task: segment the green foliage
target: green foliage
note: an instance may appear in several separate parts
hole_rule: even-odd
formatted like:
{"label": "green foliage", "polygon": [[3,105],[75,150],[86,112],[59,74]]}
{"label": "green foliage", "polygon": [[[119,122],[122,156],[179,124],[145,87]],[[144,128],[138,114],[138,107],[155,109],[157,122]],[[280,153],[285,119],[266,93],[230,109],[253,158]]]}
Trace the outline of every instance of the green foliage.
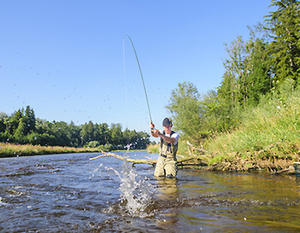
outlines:
{"label": "green foliage", "polygon": [[25,124],[24,133],[26,135],[34,131],[35,131],[36,127],[36,120],[35,115],[33,109],[30,109],[30,106],[27,106],[25,112],[23,119],[25,120],[23,120]]}
{"label": "green foliage", "polygon": [[218,97],[224,108],[229,112],[233,112],[236,108],[250,106],[258,104],[260,96],[270,92],[272,80],[270,71],[269,58],[266,47],[267,43],[266,33],[263,29],[263,25],[259,24],[254,27],[254,29],[249,27],[250,33],[250,40],[246,42],[239,36],[236,41],[234,41],[226,48],[229,58],[225,60],[224,64],[225,68],[225,71],[221,85],[218,89]]}
{"label": "green foliage", "polygon": [[[183,137],[189,140],[194,141],[200,141],[201,137],[197,136],[201,128],[201,119],[200,117],[201,113],[199,107],[199,100],[198,100],[200,96],[195,86],[190,83],[185,82],[181,84],[179,83],[177,88],[173,91],[172,90],[171,99],[167,109],[171,112],[174,126],[174,129],[180,131]],[[191,134],[195,137],[190,138]]]}
{"label": "green foliage", "polygon": [[271,43],[268,45],[268,49],[271,55],[273,70],[274,74],[275,74],[274,78],[276,85],[281,85],[284,81],[288,79],[292,79],[296,81],[296,85],[298,85],[300,80],[300,35],[300,4],[298,0],[271,0],[271,6],[277,7],[277,10],[273,12],[266,16],[267,20],[266,28],[270,31],[272,39]]}
{"label": "green foliage", "polygon": [[6,142],[22,144],[27,144],[49,146],[78,147],[84,147],[95,148],[99,147],[103,148],[103,151],[120,149],[124,149],[125,145],[131,144],[131,149],[145,149],[150,142],[148,133],[142,132],[138,132],[126,129],[123,133],[121,124],[112,124],[110,128],[106,123],[99,124],[95,124],[91,121],[80,126],[77,126],[72,122],[68,124],[62,121],[58,122],[55,121],[51,122],[35,118],[34,110],[27,106],[25,111],[21,109],[15,112],[10,117],[4,113],[0,113],[0,142]]}
{"label": "green foliage", "polygon": [[250,107],[244,110],[241,116],[241,122],[239,128],[230,133],[220,133],[215,135],[206,143],[206,149],[215,153],[220,157],[229,156],[233,153],[238,153],[242,156],[250,155],[258,159],[266,159],[271,157],[282,158],[290,158],[294,153],[299,151],[300,147],[299,141],[300,127],[300,119],[299,115],[300,111],[300,89],[294,89],[294,81],[290,80],[286,80],[279,89],[279,94],[264,96],[258,106],[254,107]]}
{"label": "green foliage", "polygon": [[112,124],[111,127],[111,143],[114,145],[120,145],[122,144],[123,136],[122,138],[123,134],[122,136],[122,130],[121,130],[122,128],[120,124]]}
{"label": "green foliage", "polygon": [[[27,140],[26,144],[37,145],[45,145],[43,146],[54,145],[55,143],[55,136],[51,135],[47,134],[49,133],[43,133],[41,134],[34,132],[28,135],[27,136]],[[19,144],[23,144],[25,143],[21,143]]]}
{"label": "green foliage", "polygon": [[0,112],[0,132],[4,132],[6,128],[5,119],[8,118],[7,114],[6,114],[2,112]]}
{"label": "green foliage", "polygon": [[104,146],[105,150],[109,151],[113,150],[113,145],[110,143],[106,143]]}
{"label": "green foliage", "polygon": [[173,91],[167,108],[171,113],[176,130],[180,132],[183,138],[193,143],[206,143],[207,149],[221,154],[228,153],[235,157],[237,151],[243,157],[247,157],[251,151],[257,153],[265,150],[272,144],[271,152],[259,153],[261,157],[273,156],[275,152],[280,156],[286,156],[290,152],[298,149],[297,137],[299,130],[298,108],[295,102],[299,103],[298,91],[300,74],[300,3],[296,0],[272,0],[270,5],[277,9],[268,15],[265,26],[261,23],[249,28],[250,37],[246,42],[240,35],[225,48],[229,57],[223,61],[225,70],[221,83],[216,92],[210,91],[205,94],[200,95],[192,83],[182,83]]}
{"label": "green foliage", "polygon": [[86,147],[91,148],[95,148],[100,146],[100,143],[97,141],[90,141],[87,145]]}

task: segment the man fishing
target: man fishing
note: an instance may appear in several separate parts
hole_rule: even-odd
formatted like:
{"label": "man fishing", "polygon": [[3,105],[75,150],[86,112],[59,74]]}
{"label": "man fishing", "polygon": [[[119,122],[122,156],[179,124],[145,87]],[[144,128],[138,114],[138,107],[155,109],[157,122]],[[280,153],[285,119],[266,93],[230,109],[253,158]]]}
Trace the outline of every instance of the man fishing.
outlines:
{"label": "man fishing", "polygon": [[172,120],[169,118],[165,118],[163,121],[163,126],[164,130],[161,131],[157,129],[155,129],[155,125],[151,122],[150,125],[151,131],[151,135],[154,137],[160,137],[160,153],[157,162],[154,174],[154,176],[158,177],[165,176],[168,178],[175,178],[177,174],[177,162],[176,155],[178,148],[178,144],[179,134],[171,130],[172,126]]}

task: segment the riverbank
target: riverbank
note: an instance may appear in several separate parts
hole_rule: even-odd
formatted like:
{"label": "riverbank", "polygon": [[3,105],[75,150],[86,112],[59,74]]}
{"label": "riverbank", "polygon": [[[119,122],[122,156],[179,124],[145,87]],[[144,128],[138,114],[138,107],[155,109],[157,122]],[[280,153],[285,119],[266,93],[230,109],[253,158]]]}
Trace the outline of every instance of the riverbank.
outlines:
{"label": "riverbank", "polygon": [[[189,149],[187,143],[182,140],[179,145],[178,157],[178,161],[182,160],[189,165],[193,167],[198,167],[198,169],[210,171],[221,171],[238,172],[261,171],[265,171],[271,174],[295,174],[295,170],[294,165],[300,161],[299,155],[300,151],[296,152],[292,150],[297,147],[297,145],[293,145],[289,152],[287,149],[284,157],[278,151],[279,143],[270,145],[265,148],[258,151],[250,150],[245,154],[238,152],[221,150],[217,151],[206,151],[203,149],[198,150],[194,147]],[[159,145],[153,145],[147,148],[149,153],[158,153],[159,149]],[[226,136],[230,138],[230,134]],[[300,165],[298,165],[299,169]]]}
{"label": "riverbank", "polygon": [[52,146],[48,146],[26,145],[22,145],[7,143],[0,143],[0,158],[9,157],[30,156],[36,155],[53,154],[75,153],[99,152],[102,152],[97,148],[80,148],[68,147]]}
{"label": "riverbank", "polygon": [[214,166],[218,169],[225,170],[239,170],[266,169],[271,172],[285,170],[292,166],[294,162],[300,162],[300,142],[299,138],[300,132],[300,93],[299,89],[294,89],[293,83],[286,82],[282,86],[279,93],[275,93],[271,96],[263,96],[258,106],[245,109],[239,113],[239,126],[229,132],[215,133],[205,143],[204,148],[208,151],[207,155],[211,158],[209,162],[209,166]]}

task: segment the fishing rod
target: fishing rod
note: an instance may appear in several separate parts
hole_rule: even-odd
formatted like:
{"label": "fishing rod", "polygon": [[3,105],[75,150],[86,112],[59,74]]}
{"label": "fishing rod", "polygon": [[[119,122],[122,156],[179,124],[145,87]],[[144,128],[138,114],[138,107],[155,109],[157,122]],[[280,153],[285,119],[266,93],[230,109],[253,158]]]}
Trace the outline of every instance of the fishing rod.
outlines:
{"label": "fishing rod", "polygon": [[133,43],[130,37],[128,36],[130,35],[125,35],[123,39],[123,54],[124,52],[124,42],[126,38],[126,36],[129,40],[132,46],[135,56],[139,69],[140,75],[143,85],[145,96],[148,108],[149,115],[151,123],[152,123],[152,120],[150,108],[148,97],[145,85],[142,72],[138,57]]}

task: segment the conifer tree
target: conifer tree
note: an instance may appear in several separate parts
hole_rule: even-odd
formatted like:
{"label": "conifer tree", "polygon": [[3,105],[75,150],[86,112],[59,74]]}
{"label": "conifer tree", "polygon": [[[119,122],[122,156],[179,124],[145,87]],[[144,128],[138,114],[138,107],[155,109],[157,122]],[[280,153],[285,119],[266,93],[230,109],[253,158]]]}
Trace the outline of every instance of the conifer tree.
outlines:
{"label": "conifer tree", "polygon": [[245,80],[244,98],[249,106],[258,105],[260,98],[260,96],[265,94],[271,91],[272,85],[272,79],[270,69],[270,57],[267,50],[268,40],[269,35],[268,34],[261,23],[259,23],[253,27],[247,27],[250,31],[250,40],[246,44],[246,53],[248,54],[244,60],[244,63],[248,65],[246,65],[247,69],[244,70],[244,74],[248,77]]}
{"label": "conifer tree", "polygon": [[271,54],[272,58],[273,73],[275,74],[274,79],[277,86],[283,83],[287,79],[291,79],[295,80],[296,86],[300,81],[300,13],[300,2],[297,0],[272,0],[270,7],[277,7],[277,10],[273,12],[266,16],[267,28],[270,32],[272,40],[268,48]]}
{"label": "conifer tree", "polygon": [[14,135],[14,140],[20,143],[21,143],[22,139],[23,140],[25,133],[26,129],[27,129],[25,120],[23,119],[25,118],[21,118],[20,117],[19,122],[17,129],[15,131],[13,137]]}
{"label": "conifer tree", "polygon": [[13,135],[18,127],[19,125],[20,119],[24,117],[23,112],[23,108],[21,111],[19,108],[19,110],[13,113],[10,117],[6,118],[5,125],[6,123],[6,132],[9,134]]}
{"label": "conifer tree", "polygon": [[8,118],[7,114],[6,114],[2,112],[0,112],[0,133],[4,133],[6,128],[5,121],[6,118]]}
{"label": "conifer tree", "polygon": [[27,106],[25,112],[24,117],[24,121],[26,125],[26,130],[25,128],[24,134],[26,135],[32,132],[36,129],[36,121],[35,114],[33,110],[33,109],[30,108],[30,106]]}

